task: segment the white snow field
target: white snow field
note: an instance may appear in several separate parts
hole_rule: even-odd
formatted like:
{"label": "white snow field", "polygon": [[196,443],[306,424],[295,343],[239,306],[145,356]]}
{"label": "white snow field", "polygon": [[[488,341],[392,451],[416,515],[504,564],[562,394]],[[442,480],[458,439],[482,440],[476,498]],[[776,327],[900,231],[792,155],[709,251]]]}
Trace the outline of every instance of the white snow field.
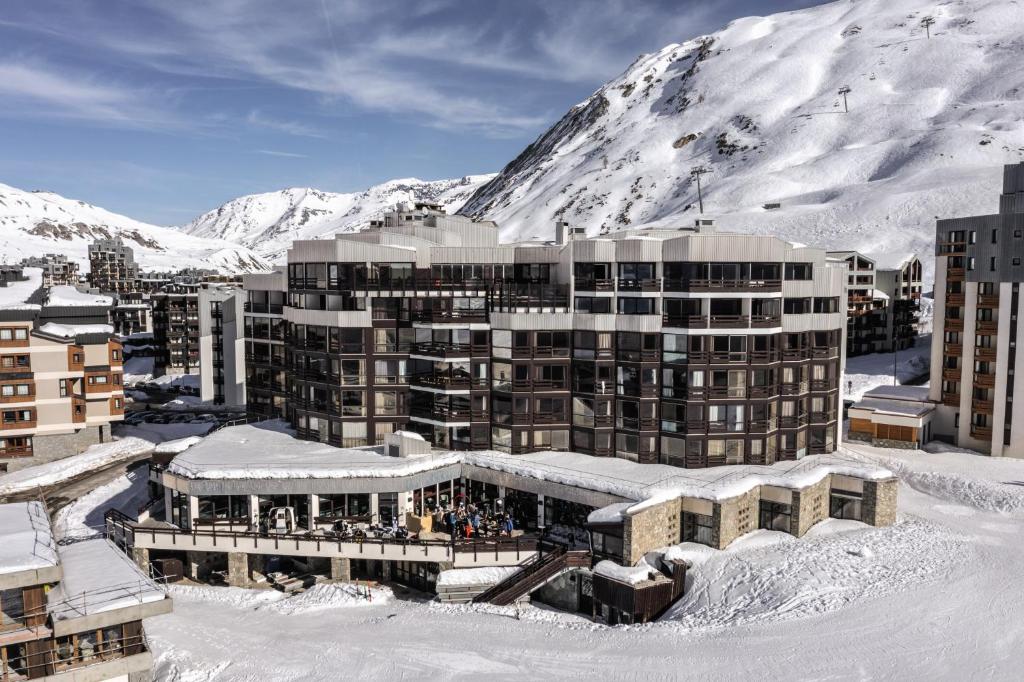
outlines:
{"label": "white snow field", "polygon": [[0,496],[52,485],[121,461],[125,461],[152,451],[155,443],[141,438],[128,436],[115,441],[94,445],[79,454],[11,472],[0,476]]}
{"label": "white snow field", "polygon": [[[849,400],[859,400],[865,392],[878,386],[893,386],[894,353],[874,353],[847,358],[844,370],[843,383],[843,398]],[[897,378],[900,384],[913,380],[928,372],[930,364],[930,352],[931,334],[919,336],[915,347],[899,351],[895,358]]]}
{"label": "white snow field", "polygon": [[[727,230],[768,234],[833,250],[857,248],[878,259],[882,268],[912,252],[926,257],[933,249],[935,218],[995,213],[1002,165],[1024,159],[1024,72],[1021,68],[1024,4],[1014,0],[841,0],[797,11],[738,19],[719,31],[643,55],[552,126],[467,202],[462,211],[497,220],[504,238],[552,238],[556,219],[585,228],[589,234],[653,224],[691,224],[697,213],[697,190],[689,169],[702,164],[712,171],[702,178],[705,212]],[[920,22],[928,15],[935,19],[929,40]],[[850,86],[848,114],[837,90]],[[930,258],[922,258],[927,272],[935,265]]]}
{"label": "white snow field", "polygon": [[400,594],[390,601],[369,604],[340,595],[318,594],[305,598],[317,607],[314,615],[275,592],[219,588],[173,588],[174,613],[146,621],[158,679],[185,682],[204,680],[471,679],[556,679],[598,677],[602,679],[858,679],[1017,680],[1024,660],[1024,570],[1024,461],[996,460],[964,452],[896,451],[857,445],[848,450],[852,456],[884,464],[902,477],[899,521],[894,527],[877,529],[848,521],[825,521],[801,540],[766,531],[750,534],[722,552],[687,543],[667,550],[671,556],[692,560],[688,593],[658,624],[610,628],[541,607],[512,608],[483,605],[443,605]]}

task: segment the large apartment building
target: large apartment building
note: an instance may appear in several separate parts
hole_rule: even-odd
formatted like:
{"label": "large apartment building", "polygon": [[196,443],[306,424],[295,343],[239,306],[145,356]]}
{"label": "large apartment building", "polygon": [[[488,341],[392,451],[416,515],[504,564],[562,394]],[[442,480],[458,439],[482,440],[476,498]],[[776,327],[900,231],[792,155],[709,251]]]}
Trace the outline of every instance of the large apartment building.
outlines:
{"label": "large apartment building", "polygon": [[247,276],[246,346],[250,410],[259,414],[284,413],[302,438],[346,446],[380,443],[389,432],[414,429],[439,448],[492,449],[515,454],[544,450],[562,450],[690,467],[771,462],[833,451],[837,443],[840,376],[844,354],[846,268],[820,250],[795,246],[773,237],[718,233],[707,219],[687,228],[629,231],[592,240],[560,224],[555,243],[499,244],[496,224],[447,215],[429,203],[403,206],[363,232],[292,244],[286,275]]}
{"label": "large apartment building", "polygon": [[1004,167],[1003,189],[997,214],[940,220],[936,227],[935,313],[929,398],[938,404],[932,432],[961,446],[998,456],[1024,457],[1024,410],[1016,408],[1014,397],[1024,395],[1024,372],[1016,372],[1019,319],[1022,313],[1020,291],[1024,270],[1024,163]]}
{"label": "large apartment building", "polygon": [[200,399],[218,404],[237,405],[242,406],[246,405],[245,362],[245,349],[243,324],[244,292],[240,286],[225,284],[203,284],[198,291],[200,380]]}
{"label": "large apartment building", "polygon": [[42,270],[43,286],[48,287],[64,285],[74,285],[78,283],[79,277],[79,264],[71,260],[64,254],[46,254],[41,257],[32,256],[23,260],[22,265],[26,267],[36,267]]}
{"label": "large apartment building", "polygon": [[139,275],[139,268],[134,259],[134,252],[129,246],[125,245],[120,237],[98,239],[88,246],[88,253],[90,266],[89,279],[90,284],[101,291],[121,294],[137,290]]}
{"label": "large apartment building", "polygon": [[915,256],[906,256],[887,268],[878,267],[876,260],[856,251],[828,252],[829,257],[844,262],[848,268],[846,305],[848,318],[846,340],[847,356],[907,349],[913,346],[917,338],[923,272],[920,260]]}
{"label": "large apartment building", "polygon": [[122,382],[123,350],[111,327],[88,315],[98,315],[94,306],[49,308],[29,301],[39,300],[40,270],[31,268],[32,279],[13,291],[6,292],[0,305],[0,471],[12,470],[78,453],[90,445],[110,439],[110,423],[123,419],[124,401]]}

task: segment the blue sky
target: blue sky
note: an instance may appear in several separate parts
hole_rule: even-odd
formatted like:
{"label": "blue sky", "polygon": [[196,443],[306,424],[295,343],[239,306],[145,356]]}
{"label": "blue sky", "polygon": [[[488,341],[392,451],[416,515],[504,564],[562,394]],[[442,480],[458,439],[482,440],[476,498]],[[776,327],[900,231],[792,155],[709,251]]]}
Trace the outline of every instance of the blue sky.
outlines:
{"label": "blue sky", "polygon": [[816,0],[680,0],[672,1],[452,0],[5,0],[0,15],[0,182],[26,189],[47,189],[153,223],[176,226],[238,195],[307,185],[330,191],[352,191],[396,177],[445,178],[498,170],[569,108],[627,67],[636,55],[715,30],[734,18],[821,4]]}

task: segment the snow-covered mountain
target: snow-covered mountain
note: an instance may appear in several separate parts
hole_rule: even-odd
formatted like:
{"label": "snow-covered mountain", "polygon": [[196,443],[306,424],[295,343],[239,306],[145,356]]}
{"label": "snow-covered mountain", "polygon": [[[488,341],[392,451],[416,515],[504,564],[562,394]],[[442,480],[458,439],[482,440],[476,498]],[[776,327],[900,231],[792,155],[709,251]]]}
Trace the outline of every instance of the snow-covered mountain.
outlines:
{"label": "snow-covered mountain", "polygon": [[143,223],[89,204],[48,192],[30,192],[0,184],[0,262],[16,263],[26,256],[38,256],[47,253],[61,253],[81,263],[84,271],[88,270],[87,246],[96,238],[119,236],[134,250],[136,260],[146,270],[176,270],[186,267],[213,268],[230,273],[266,270],[270,265],[247,248],[222,241],[184,235],[173,229]]}
{"label": "snow-covered mountain", "polygon": [[292,241],[298,239],[317,239],[360,228],[401,201],[424,200],[440,203],[452,212],[463,204],[479,187],[491,179],[494,175],[480,175],[448,180],[424,181],[412,178],[392,180],[355,193],[334,193],[306,188],[293,188],[267,193],[239,197],[197,218],[181,229],[186,233],[198,237],[225,240],[247,246],[262,256],[281,263]]}
{"label": "snow-covered mountain", "polygon": [[[461,212],[497,220],[504,238],[551,237],[555,220],[566,220],[592,234],[654,223],[689,223],[697,213],[697,188],[689,171],[700,164],[712,171],[701,178],[705,209],[724,229],[765,233],[833,249],[854,248],[879,256],[883,262],[908,251],[931,255],[935,218],[996,212],[1002,164],[1024,160],[1024,3],[1006,0],[843,0],[805,10],[737,20],[716,33],[639,57],[625,72],[568,112],[469,200]],[[838,89],[850,87],[848,114]],[[921,21],[933,17],[930,39]]]}

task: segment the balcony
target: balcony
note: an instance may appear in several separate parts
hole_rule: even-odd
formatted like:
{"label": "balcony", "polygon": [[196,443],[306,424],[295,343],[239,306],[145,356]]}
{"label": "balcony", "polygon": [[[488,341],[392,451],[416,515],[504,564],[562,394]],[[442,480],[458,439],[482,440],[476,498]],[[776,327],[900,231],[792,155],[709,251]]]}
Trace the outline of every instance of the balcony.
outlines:
{"label": "balcony", "polygon": [[966,272],[965,268],[947,268],[947,281],[963,281],[965,278]]}
{"label": "balcony", "polygon": [[996,376],[993,372],[988,374],[975,374],[973,382],[976,387],[994,388],[996,379]]}
{"label": "balcony", "polygon": [[574,287],[576,291],[591,292],[612,292],[615,288],[615,280],[608,278],[596,278],[576,277],[574,280]]}
{"label": "balcony", "polygon": [[996,334],[998,331],[998,321],[992,320],[978,320],[975,327],[977,333],[982,334]]}
{"label": "balcony", "polygon": [[627,278],[621,277],[617,279],[617,287],[619,292],[657,292],[661,291],[662,278],[643,279]]}
{"label": "balcony", "polygon": [[942,241],[937,243],[938,250],[940,255],[961,254],[966,253],[966,242],[962,241]]}
{"label": "balcony", "polygon": [[959,407],[960,403],[960,397],[959,393],[953,393],[943,392],[942,397],[942,404],[948,406]]}
{"label": "balcony", "polygon": [[471,344],[455,343],[428,342],[412,343],[409,353],[414,354],[443,359],[459,357],[470,357],[472,349]]}
{"label": "balcony", "polygon": [[961,318],[944,318],[944,326],[946,330],[953,331],[964,331],[964,320]]}
{"label": "balcony", "polygon": [[243,311],[253,313],[272,314],[279,315],[283,314],[283,304],[271,304],[261,303],[245,302]]}
{"label": "balcony", "polygon": [[971,423],[970,432],[971,437],[981,440],[991,440],[992,436],[992,428],[989,426],[983,426],[972,424]]}
{"label": "balcony", "polygon": [[974,412],[991,415],[994,409],[994,403],[990,400],[986,400],[972,399],[972,409]]}
{"label": "balcony", "polygon": [[705,316],[673,316],[666,314],[663,317],[663,326],[681,328],[707,328],[708,318]]}
{"label": "balcony", "polygon": [[415,310],[411,312],[411,318],[412,322],[431,323],[482,322],[487,322],[487,312],[484,310],[459,310],[433,309],[431,310]]}
{"label": "balcony", "polygon": [[962,372],[962,368],[956,367],[958,368],[943,368],[942,373],[942,379],[949,381],[954,381],[959,382],[961,378]]}
{"label": "balcony", "polygon": [[711,328],[744,328],[749,326],[750,318],[744,315],[711,315],[709,318]]}
{"label": "balcony", "polygon": [[944,346],[944,355],[954,357],[961,357],[963,354],[963,349],[962,344],[958,344],[946,343]]}
{"label": "balcony", "polygon": [[975,360],[981,360],[994,361],[997,356],[997,349],[994,347],[975,347]]}
{"label": "balcony", "polygon": [[961,306],[965,305],[965,293],[948,293],[946,296],[946,304],[952,306]]}
{"label": "balcony", "polygon": [[664,283],[664,291],[781,291],[781,279],[756,280],[752,279],[671,279],[665,278]]}
{"label": "balcony", "polygon": [[777,315],[750,315],[750,326],[756,328],[769,328],[781,326],[781,317]]}
{"label": "balcony", "polygon": [[979,308],[998,308],[999,304],[999,296],[990,294],[979,294],[978,297],[977,304]]}

